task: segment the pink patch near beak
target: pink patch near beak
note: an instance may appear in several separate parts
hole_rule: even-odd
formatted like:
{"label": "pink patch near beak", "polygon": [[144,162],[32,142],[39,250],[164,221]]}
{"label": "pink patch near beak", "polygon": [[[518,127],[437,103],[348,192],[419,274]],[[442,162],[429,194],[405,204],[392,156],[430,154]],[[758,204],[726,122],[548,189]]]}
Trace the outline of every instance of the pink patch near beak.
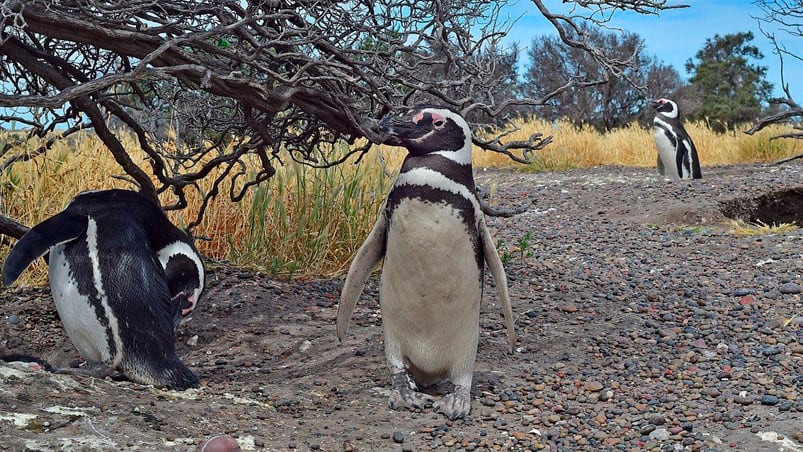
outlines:
{"label": "pink patch near beak", "polygon": [[423,116],[423,112],[419,112],[412,117],[412,121],[414,124],[418,124],[418,122],[422,120],[424,115]]}
{"label": "pink patch near beak", "polygon": [[432,122],[443,121],[444,119],[444,117],[439,114],[435,113],[432,113]]}

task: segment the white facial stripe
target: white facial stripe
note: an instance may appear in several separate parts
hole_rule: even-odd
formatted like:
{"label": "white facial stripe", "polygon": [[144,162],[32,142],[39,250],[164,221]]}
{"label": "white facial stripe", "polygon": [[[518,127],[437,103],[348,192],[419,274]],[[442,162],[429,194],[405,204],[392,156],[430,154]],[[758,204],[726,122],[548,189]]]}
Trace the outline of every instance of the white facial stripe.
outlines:
{"label": "white facial stripe", "polygon": [[436,132],[433,130],[425,134],[420,137],[413,139],[409,140],[417,144],[427,139]]}
{"label": "white facial stripe", "polygon": [[[437,151],[430,153],[440,155],[459,164],[471,164],[472,138],[472,133],[467,123],[462,117],[447,109],[429,108],[425,108],[418,114],[414,116],[414,122],[419,122],[415,118],[424,113],[428,113],[433,117],[433,121],[437,119],[449,119],[462,128],[465,139],[463,147],[456,151]],[[433,134],[441,129],[437,129],[427,133],[421,137],[414,140],[416,143],[427,139]]]}
{"label": "white facial stripe", "polygon": [[103,286],[99,258],[97,239],[97,223],[89,216],[87,231],[86,230],[87,240],[88,254],[91,264],[94,286],[98,294],[102,306],[108,319],[109,324],[116,347],[116,353],[111,364],[112,367],[116,367],[120,364],[123,354],[123,343],[120,334],[118,320],[114,314],[109,304],[108,299]]}
{"label": "white facial stripe", "polygon": [[677,104],[673,101],[666,99],[662,99],[665,103],[670,104],[672,108],[673,109],[667,112],[659,112],[659,114],[668,117],[668,118],[677,119],[679,110]]}
{"label": "white facial stripe", "polygon": [[479,211],[480,207],[475,196],[467,187],[452,180],[438,172],[427,168],[417,168],[401,174],[397,180],[396,186],[406,185],[429,186],[456,194],[470,201],[474,207],[475,211]]}
{"label": "white facial stripe", "polygon": [[188,258],[195,264],[199,277],[199,286],[193,292],[192,299],[190,300],[194,306],[203,290],[205,277],[202,263],[197,254],[187,243],[180,241],[176,241],[157,251],[158,258],[163,268],[166,268],[168,262],[173,256],[178,255],[186,256]]}

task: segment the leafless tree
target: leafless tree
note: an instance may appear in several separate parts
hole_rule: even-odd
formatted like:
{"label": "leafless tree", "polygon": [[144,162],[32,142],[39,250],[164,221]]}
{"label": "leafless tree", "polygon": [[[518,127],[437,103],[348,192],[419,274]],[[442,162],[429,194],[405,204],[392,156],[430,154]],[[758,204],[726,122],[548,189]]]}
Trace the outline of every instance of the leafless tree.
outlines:
{"label": "leafless tree", "polygon": [[541,36],[534,38],[529,49],[531,65],[525,75],[526,83],[522,89],[529,95],[539,97],[560,87],[569,79],[576,78],[584,81],[552,98],[547,107],[538,110],[539,116],[552,120],[565,118],[578,125],[589,124],[601,130],[609,130],[629,124],[648,115],[651,123],[652,114],[646,107],[650,99],[675,96],[683,82],[675,69],[646,54],[643,47],[643,39],[636,34],[627,32],[621,33],[584,24],[579,29],[595,47],[604,50],[606,55],[632,62],[620,78],[610,78],[603,67],[587,51],[566,46],[557,37]]}
{"label": "leafless tree", "polygon": [[[381,0],[341,2],[314,0],[193,1],[183,0],[0,0],[0,121],[19,124],[25,136],[7,141],[0,149],[0,171],[18,161],[46,153],[55,141],[89,128],[103,141],[128,178],[151,196],[171,191],[174,201],[166,209],[186,207],[186,194],[200,179],[213,178],[213,189],[206,193],[194,227],[210,199],[223,190],[236,202],[249,188],[271,178],[276,164],[289,158],[320,167],[358,159],[384,138],[376,129],[379,117],[418,102],[439,102],[467,114],[473,112],[492,118],[515,105],[542,105],[559,93],[560,89],[536,99],[500,98],[495,88],[499,86],[498,50],[510,24],[502,13],[505,3],[480,0]],[[605,24],[615,9],[651,13],[684,5],[669,5],[669,0],[576,0],[570,15],[553,14],[540,0],[532,0],[536,8],[555,26],[565,44],[593,54],[612,76],[621,76],[631,61],[607,56],[579,35],[566,33],[584,19]],[[550,140],[538,133],[524,142],[505,142],[501,139],[476,140],[477,145],[524,161]],[[132,132],[148,158],[148,168],[135,162],[119,138]],[[163,146],[158,134],[168,125],[177,126],[182,141],[178,147]],[[36,150],[23,152],[25,141],[38,139]],[[352,150],[343,155],[344,143]]]}
{"label": "leafless tree", "polygon": [[[762,9],[764,16],[757,18],[763,34],[770,40],[781,63],[781,84],[785,97],[770,100],[770,102],[780,106],[775,113],[758,120],[746,133],[753,134],[772,124],[787,123],[794,123],[793,132],[779,135],[772,138],[788,138],[803,139],[803,128],[800,124],[803,119],[803,107],[794,100],[791,94],[788,81],[785,79],[784,66],[785,59],[793,59],[803,61],[803,55],[788,50],[784,43],[787,39],[796,40],[803,40],[803,0],[755,0],[756,4]],[[803,157],[803,153],[796,156],[782,160],[775,163],[781,163]],[[777,31],[769,31],[769,28],[776,28]]]}

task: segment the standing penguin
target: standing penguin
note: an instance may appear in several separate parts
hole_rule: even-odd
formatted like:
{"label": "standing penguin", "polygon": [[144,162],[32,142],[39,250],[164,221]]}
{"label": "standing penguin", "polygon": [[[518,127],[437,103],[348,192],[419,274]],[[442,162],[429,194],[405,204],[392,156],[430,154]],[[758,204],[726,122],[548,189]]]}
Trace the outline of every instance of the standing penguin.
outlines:
{"label": "standing penguin", "polygon": [[409,152],[371,232],[350,266],[341,297],[337,315],[337,336],[343,342],[355,304],[371,271],[384,256],[380,287],[380,304],[384,333],[385,356],[392,375],[392,391],[388,403],[391,408],[422,408],[431,396],[418,392],[417,383],[426,386],[448,379],[454,384],[454,392],[434,403],[434,409],[452,419],[466,416],[470,410],[470,393],[479,334],[480,301],[482,296],[484,267],[486,262],[496,282],[503,308],[511,353],[515,343],[512,312],[504,270],[476,196],[471,163],[472,134],[466,122],[458,113],[442,108],[425,107],[415,109],[409,117],[385,117],[379,125],[388,136],[386,144],[406,147]]}
{"label": "standing penguin", "polygon": [[182,316],[192,312],[203,290],[204,269],[201,259],[188,236],[172,224],[158,205],[138,193],[127,190],[107,190],[81,193],[63,211],[35,226],[16,243],[2,269],[4,285],[11,285],[30,263],[49,252],[49,281],[55,304],[67,334],[78,351],[91,366],[76,372],[100,376],[117,370],[133,381],[181,390],[197,385],[198,379],[177,357],[175,351],[175,332]]}
{"label": "standing penguin", "polygon": [[658,111],[654,119],[654,136],[658,150],[657,164],[659,173],[674,179],[686,179],[691,178],[698,179],[702,178],[697,151],[692,140],[684,128],[679,118],[679,108],[674,101],[662,98],[651,102],[650,105]]}

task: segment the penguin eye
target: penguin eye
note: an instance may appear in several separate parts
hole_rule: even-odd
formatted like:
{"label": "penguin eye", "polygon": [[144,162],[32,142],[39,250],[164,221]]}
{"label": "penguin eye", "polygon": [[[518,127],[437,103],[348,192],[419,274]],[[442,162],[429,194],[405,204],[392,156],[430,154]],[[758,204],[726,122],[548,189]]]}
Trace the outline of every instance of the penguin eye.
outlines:
{"label": "penguin eye", "polygon": [[444,120],[440,119],[433,121],[433,125],[437,128],[439,128],[443,127],[444,123],[445,123]]}

